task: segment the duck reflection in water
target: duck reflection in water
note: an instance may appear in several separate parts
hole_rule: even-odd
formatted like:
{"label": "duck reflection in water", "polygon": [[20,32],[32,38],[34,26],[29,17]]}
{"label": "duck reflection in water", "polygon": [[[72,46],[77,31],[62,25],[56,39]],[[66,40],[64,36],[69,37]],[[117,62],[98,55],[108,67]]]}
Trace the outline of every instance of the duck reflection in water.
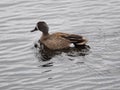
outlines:
{"label": "duck reflection in water", "polygon": [[38,44],[37,42],[34,46],[37,50],[38,53],[36,53],[36,56],[39,56],[37,57],[41,62],[41,60],[44,61],[48,61],[57,55],[59,55],[63,53],[64,53],[68,56],[72,57],[83,56],[90,54],[89,53],[90,48],[89,45],[83,45],[75,47],[71,47],[64,49],[56,50],[52,50],[48,48],[43,44],[40,42]]}

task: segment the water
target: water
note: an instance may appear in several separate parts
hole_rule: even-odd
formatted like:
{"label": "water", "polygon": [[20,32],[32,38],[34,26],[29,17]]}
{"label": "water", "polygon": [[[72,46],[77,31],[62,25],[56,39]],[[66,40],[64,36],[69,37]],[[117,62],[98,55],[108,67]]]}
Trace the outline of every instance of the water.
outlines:
{"label": "water", "polygon": [[[15,0],[1,0],[0,3],[0,90],[120,90],[120,44],[120,1],[118,0],[58,0]],[[36,56],[39,55],[34,47],[34,42],[35,44],[42,34],[39,32],[32,33],[30,32],[35,26],[36,22],[41,21],[39,20],[43,20],[47,22],[50,28],[50,33],[57,32],[56,31],[69,33],[80,34],[88,38],[89,40],[88,44],[91,48],[89,54],[84,56],[76,56],[72,57],[63,52],[60,54],[53,57],[48,61],[42,61]]]}

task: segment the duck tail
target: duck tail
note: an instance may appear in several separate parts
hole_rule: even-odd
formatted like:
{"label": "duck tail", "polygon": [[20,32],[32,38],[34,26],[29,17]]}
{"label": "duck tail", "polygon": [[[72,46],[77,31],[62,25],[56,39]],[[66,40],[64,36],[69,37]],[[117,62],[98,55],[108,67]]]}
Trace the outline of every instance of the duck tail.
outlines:
{"label": "duck tail", "polygon": [[80,38],[82,39],[74,40],[77,42],[73,42],[75,46],[79,46],[84,45],[89,41],[84,37]]}

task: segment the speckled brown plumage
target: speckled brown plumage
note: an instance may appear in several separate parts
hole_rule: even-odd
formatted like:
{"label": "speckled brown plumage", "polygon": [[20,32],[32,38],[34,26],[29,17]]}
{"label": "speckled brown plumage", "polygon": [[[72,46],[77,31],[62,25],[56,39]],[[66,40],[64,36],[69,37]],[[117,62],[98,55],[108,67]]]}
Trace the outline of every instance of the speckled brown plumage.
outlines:
{"label": "speckled brown plumage", "polygon": [[41,21],[43,22],[38,22],[34,30],[30,31],[32,32],[37,30],[41,30],[39,31],[43,32],[41,39],[40,37],[40,42],[44,44],[44,45],[50,49],[55,50],[67,48],[69,48],[71,43],[72,43],[76,46],[77,45],[83,45],[87,43],[87,39],[82,36],[74,34],[70,34],[64,33],[59,32],[51,34],[48,33],[48,26],[45,22]]}

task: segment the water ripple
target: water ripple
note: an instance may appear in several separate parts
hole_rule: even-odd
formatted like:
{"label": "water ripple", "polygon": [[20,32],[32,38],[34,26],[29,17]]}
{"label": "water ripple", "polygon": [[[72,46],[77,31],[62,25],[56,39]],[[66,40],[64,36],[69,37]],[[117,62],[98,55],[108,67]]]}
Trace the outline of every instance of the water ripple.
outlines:
{"label": "water ripple", "polygon": [[[0,9],[1,13],[0,18],[0,28],[1,26],[0,35],[0,90],[76,90],[120,90],[120,60],[119,62],[120,56],[120,25],[119,27],[120,19],[120,1],[118,0],[58,0],[32,0],[26,1],[28,0],[19,0],[15,1],[11,0],[0,0]],[[43,61],[36,58],[36,52],[34,47],[34,43],[40,38],[41,32],[31,33],[30,32],[35,26],[35,24],[40,20],[45,20],[50,27],[50,31],[51,33],[59,31],[64,32],[70,33],[81,34],[89,39],[88,45],[91,47],[89,55],[83,56],[71,56],[65,53],[61,53],[60,55],[57,55],[48,61]]]}

